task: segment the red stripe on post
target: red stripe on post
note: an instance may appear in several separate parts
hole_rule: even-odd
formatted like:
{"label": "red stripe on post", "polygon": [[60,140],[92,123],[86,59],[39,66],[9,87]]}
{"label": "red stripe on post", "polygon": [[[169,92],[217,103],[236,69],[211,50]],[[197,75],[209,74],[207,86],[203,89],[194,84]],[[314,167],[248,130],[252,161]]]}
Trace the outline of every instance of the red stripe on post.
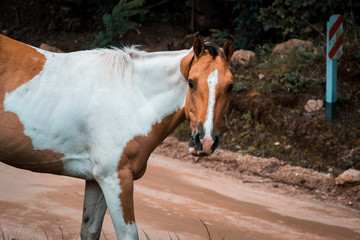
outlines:
{"label": "red stripe on post", "polygon": [[329,34],[329,39],[330,41],[336,32],[338,28],[339,28],[343,21],[343,17],[341,14],[335,22],[330,29]]}
{"label": "red stripe on post", "polygon": [[329,52],[329,54],[328,54],[330,59],[334,59],[333,58],[342,44],[343,40],[343,35],[341,34],[339,38],[337,40],[333,47]]}

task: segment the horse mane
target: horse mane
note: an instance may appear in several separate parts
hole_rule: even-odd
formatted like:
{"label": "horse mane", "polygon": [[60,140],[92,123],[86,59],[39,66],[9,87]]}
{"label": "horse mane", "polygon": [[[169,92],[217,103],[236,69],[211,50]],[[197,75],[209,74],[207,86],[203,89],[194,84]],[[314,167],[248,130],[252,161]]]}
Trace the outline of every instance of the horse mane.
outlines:
{"label": "horse mane", "polygon": [[[100,57],[101,63],[105,68],[109,74],[113,75],[114,74],[120,75],[122,80],[126,65],[127,66],[131,66],[132,61],[132,57],[133,57],[145,54],[152,54],[144,51],[139,50],[139,45],[135,45],[131,46],[125,46],[121,48],[113,47],[109,48],[105,48],[95,49],[96,54]],[[218,56],[223,57],[222,51],[219,47],[209,43],[205,43],[205,48],[214,59]],[[189,71],[194,60],[194,55],[190,62],[189,67]]]}
{"label": "horse mane", "polygon": [[219,57],[223,58],[223,56],[222,52],[220,48],[214,45],[207,43],[205,45],[205,50],[208,50],[210,54],[213,58],[214,60],[217,56],[221,56]]}
{"label": "horse mane", "polygon": [[124,78],[124,72],[127,67],[132,67],[132,55],[136,53],[136,54],[140,54],[144,51],[138,50],[139,45],[135,45],[130,47],[125,46],[121,48],[114,47],[106,48],[99,48],[94,50],[94,53],[100,58],[97,58],[101,61],[97,64],[101,64],[110,78],[111,80],[115,75],[118,79],[120,77],[121,82]]}
{"label": "horse mane", "polygon": [[131,57],[128,52],[123,49],[115,48],[104,48],[102,49],[97,49],[95,50],[98,55],[100,58],[103,66],[110,72],[121,73],[121,75],[123,74],[125,67],[126,66],[132,62]]}

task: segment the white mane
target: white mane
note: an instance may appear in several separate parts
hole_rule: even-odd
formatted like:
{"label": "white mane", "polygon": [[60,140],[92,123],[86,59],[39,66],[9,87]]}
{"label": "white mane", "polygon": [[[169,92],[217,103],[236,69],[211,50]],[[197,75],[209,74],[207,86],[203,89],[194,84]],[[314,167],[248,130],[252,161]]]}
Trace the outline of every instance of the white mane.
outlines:
{"label": "white mane", "polygon": [[123,75],[126,66],[131,66],[132,62],[131,56],[130,56],[129,52],[124,49],[114,48],[110,48],[112,49],[98,49],[94,50],[95,52],[100,58],[101,65],[105,68],[110,75],[117,74],[121,73],[120,74],[120,75],[122,79]]}
{"label": "white mane", "polygon": [[184,54],[190,50],[170,51],[166,51],[148,52],[138,49],[139,45],[133,45],[135,46],[119,48],[114,47],[110,48],[106,48],[91,50],[98,57],[97,64],[102,65],[111,79],[116,76],[122,80],[124,78],[124,74],[128,68],[131,72],[133,68],[134,61],[139,59],[143,60],[151,58],[166,57],[177,56],[180,54]]}

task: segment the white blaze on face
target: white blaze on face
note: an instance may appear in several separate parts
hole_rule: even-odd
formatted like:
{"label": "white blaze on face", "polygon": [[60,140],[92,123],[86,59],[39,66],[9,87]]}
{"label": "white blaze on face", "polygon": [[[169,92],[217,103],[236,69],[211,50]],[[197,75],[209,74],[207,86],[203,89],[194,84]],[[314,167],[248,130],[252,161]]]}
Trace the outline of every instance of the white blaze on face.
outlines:
{"label": "white blaze on face", "polygon": [[204,125],[205,129],[205,136],[203,137],[207,137],[211,138],[212,137],[213,121],[214,112],[215,98],[215,89],[218,82],[218,71],[216,70],[209,75],[207,80],[209,89],[209,97],[208,102],[207,113],[205,123]]}

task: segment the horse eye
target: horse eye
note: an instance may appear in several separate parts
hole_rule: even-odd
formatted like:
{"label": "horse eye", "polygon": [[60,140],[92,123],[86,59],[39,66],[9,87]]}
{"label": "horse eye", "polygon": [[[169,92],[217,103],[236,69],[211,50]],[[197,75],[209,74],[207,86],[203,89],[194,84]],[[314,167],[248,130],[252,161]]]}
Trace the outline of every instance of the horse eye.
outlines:
{"label": "horse eye", "polygon": [[227,87],[227,92],[231,92],[234,86],[235,85],[231,84]]}
{"label": "horse eye", "polygon": [[190,88],[194,88],[194,84],[192,80],[190,79],[188,82]]}

